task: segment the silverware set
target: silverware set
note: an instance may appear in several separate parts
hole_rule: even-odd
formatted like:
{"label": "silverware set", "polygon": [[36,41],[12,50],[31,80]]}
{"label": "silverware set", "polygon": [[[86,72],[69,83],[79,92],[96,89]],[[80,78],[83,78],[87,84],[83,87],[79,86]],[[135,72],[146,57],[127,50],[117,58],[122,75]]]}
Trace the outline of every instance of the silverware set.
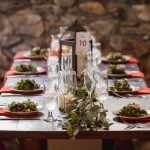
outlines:
{"label": "silverware set", "polygon": [[143,98],[143,96],[139,95],[127,94],[121,94],[111,91],[112,94],[116,96],[121,98],[125,98],[126,96],[126,98],[133,97]]}
{"label": "silverware set", "polygon": [[133,124],[129,123],[126,123],[127,125],[128,126],[123,129],[128,130],[135,128],[150,128],[150,123],[131,123]]}

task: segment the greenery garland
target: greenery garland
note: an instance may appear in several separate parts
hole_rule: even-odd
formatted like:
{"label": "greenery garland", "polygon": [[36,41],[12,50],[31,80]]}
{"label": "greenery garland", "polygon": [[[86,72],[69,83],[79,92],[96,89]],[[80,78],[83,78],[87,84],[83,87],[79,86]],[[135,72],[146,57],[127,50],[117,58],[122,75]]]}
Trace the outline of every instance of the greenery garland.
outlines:
{"label": "greenery garland", "polygon": [[96,98],[95,92],[92,93],[92,98],[90,99],[88,99],[88,94],[85,88],[82,83],[79,83],[75,91],[74,96],[71,100],[67,105],[66,110],[66,117],[64,125],[67,130],[68,135],[71,137],[75,138],[75,137],[79,132],[80,131],[87,131],[92,130],[94,131],[98,129],[98,128],[109,129],[110,124],[109,123],[106,118],[106,112],[107,112],[104,108],[102,103],[98,102],[98,101]]}

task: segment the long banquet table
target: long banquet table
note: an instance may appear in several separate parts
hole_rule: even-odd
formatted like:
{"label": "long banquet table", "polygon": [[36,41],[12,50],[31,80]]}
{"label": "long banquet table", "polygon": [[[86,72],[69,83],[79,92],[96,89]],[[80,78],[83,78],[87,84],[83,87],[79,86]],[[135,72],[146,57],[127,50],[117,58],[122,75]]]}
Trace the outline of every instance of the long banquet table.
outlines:
{"label": "long banquet table", "polygon": [[[150,128],[134,128],[126,131],[127,123],[118,122],[112,112],[119,109],[123,106],[128,104],[134,102],[138,103],[148,109],[150,108],[150,94],[146,95],[142,95],[141,97],[137,96],[133,97],[125,97],[121,98],[112,96],[108,96],[108,99],[104,103],[104,107],[108,110],[107,117],[113,124],[110,126],[109,130],[100,129],[97,131],[83,131],[78,134],[76,138],[79,139],[122,139],[120,138],[130,139],[135,138],[140,139],[144,138],[150,139]],[[67,139],[69,138],[66,131],[61,128],[58,124],[58,122],[55,122],[52,127],[49,122],[43,121],[43,118],[47,118],[47,110],[41,107],[40,111],[43,114],[34,118],[26,118],[28,119],[20,118],[13,118],[13,119],[4,116],[0,116],[0,138],[14,138],[25,139],[29,138],[34,139]],[[21,101],[25,100],[29,98],[38,104],[38,106],[43,106],[43,94],[31,95],[22,95],[10,94],[2,93],[0,97],[0,107],[13,101]],[[11,85],[23,78],[28,78],[33,79],[40,84],[44,83],[47,79],[47,75],[23,75],[13,76],[14,75],[6,77],[4,85]],[[145,82],[143,78],[130,78],[129,81],[134,86],[146,86]],[[32,63],[37,66],[46,67],[46,60],[32,60]],[[126,64],[126,68],[132,69],[139,70],[138,64]],[[13,66],[17,64],[22,63],[22,60],[15,60],[12,65]],[[57,117],[59,113],[58,107],[54,111],[54,115]],[[103,64],[99,67],[103,68],[107,67],[107,65]],[[109,79],[109,83],[113,82],[113,79]],[[26,61],[28,60],[23,60]]]}

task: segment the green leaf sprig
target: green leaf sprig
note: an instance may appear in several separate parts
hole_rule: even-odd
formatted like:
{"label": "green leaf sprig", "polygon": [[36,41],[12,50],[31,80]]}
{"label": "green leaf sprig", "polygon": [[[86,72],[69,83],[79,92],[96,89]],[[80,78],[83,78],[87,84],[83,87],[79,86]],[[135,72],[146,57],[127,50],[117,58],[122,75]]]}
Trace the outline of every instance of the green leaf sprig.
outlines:
{"label": "green leaf sprig", "polygon": [[95,92],[92,93],[92,98],[90,99],[88,99],[88,94],[85,88],[81,82],[80,82],[77,87],[74,97],[67,105],[66,110],[66,116],[65,127],[67,130],[68,136],[76,138],[74,137],[81,131],[97,130],[98,128],[102,128],[109,129],[110,124],[109,123],[106,118],[106,111],[101,103],[99,103],[96,99]]}

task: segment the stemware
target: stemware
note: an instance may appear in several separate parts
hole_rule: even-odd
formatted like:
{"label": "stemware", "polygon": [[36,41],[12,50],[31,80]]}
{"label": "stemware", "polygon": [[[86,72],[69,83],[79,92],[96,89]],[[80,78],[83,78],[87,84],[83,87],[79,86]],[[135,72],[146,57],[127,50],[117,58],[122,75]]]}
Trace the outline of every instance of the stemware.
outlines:
{"label": "stemware", "polygon": [[86,88],[88,93],[89,99],[91,99],[91,97],[92,93],[95,88],[96,83],[95,76],[95,69],[94,71],[91,67],[90,69],[85,69],[84,72],[84,84]]}
{"label": "stemware", "polygon": [[52,83],[50,83],[47,85],[46,85],[44,97],[43,101],[43,105],[48,111],[48,115],[46,119],[44,119],[48,122],[49,122],[53,123],[55,120],[53,116],[53,110],[56,108],[57,104],[57,92],[55,88],[55,84],[51,82]]}
{"label": "stemware", "polygon": [[100,75],[102,74],[97,74],[96,79],[96,91],[95,89],[96,93],[96,97],[102,104],[103,102],[103,101],[107,100],[108,96],[108,90],[107,92],[108,87],[108,83],[106,82],[109,82]]}
{"label": "stemware", "polygon": [[72,62],[71,57],[71,52],[64,52],[66,53],[62,53],[61,56],[61,69],[64,70],[69,70],[71,67],[71,60]]}
{"label": "stemware", "polygon": [[58,74],[58,84],[59,94],[64,96],[63,97],[63,99],[60,95],[59,98],[58,104],[60,109],[65,111],[66,107],[67,104],[69,100],[68,93],[71,93],[73,96],[76,86],[76,72],[71,70],[67,71],[60,71]]}
{"label": "stemware", "polygon": [[101,43],[93,43],[93,59],[92,57],[93,61],[93,66],[96,66],[101,63],[102,59],[101,48]]}

